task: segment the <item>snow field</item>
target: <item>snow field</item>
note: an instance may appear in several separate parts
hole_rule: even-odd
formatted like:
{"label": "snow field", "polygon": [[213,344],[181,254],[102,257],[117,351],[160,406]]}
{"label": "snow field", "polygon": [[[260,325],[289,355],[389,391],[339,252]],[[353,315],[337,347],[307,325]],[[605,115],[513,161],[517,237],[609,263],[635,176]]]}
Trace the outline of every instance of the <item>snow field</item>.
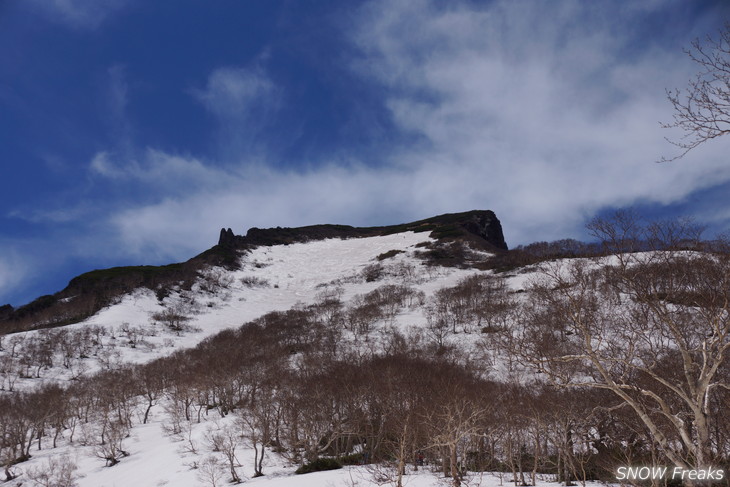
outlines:
{"label": "snow field", "polygon": [[[193,347],[205,338],[225,329],[237,327],[266,313],[314,303],[326,292],[338,293],[344,303],[386,284],[406,284],[430,296],[438,289],[453,285],[461,279],[478,271],[447,268],[429,268],[414,256],[418,244],[429,240],[425,233],[409,233],[346,240],[334,239],[271,247],[260,247],[242,255],[242,269],[232,272],[213,268],[206,271],[210,277],[201,279],[191,290],[174,292],[160,303],[152,291],[140,288],[82,323],[63,328],[75,333],[93,326],[103,330],[102,344],[106,359],[94,356],[80,360],[83,376],[118,365],[145,363],[178,350]],[[189,486],[212,485],[209,481],[201,480],[201,472],[212,453],[205,439],[207,429],[223,426],[228,418],[191,424],[187,437],[166,434],[164,426],[169,420],[161,402],[152,409],[151,421],[147,424],[135,423],[130,436],[124,440],[124,448],[129,454],[113,467],[106,467],[104,460],[95,456],[93,447],[81,445],[78,431],[73,444],[61,437],[58,448],[50,449],[49,439],[44,439],[44,450],[31,449],[32,459],[15,467],[20,473],[46,468],[48,460],[68,458],[78,466],[79,487],[146,486]],[[236,455],[242,466],[237,470],[247,483],[270,486],[355,486],[376,485],[367,467],[350,467],[335,471],[292,476],[295,467],[268,450],[264,470],[266,477],[253,478],[253,450],[242,445]],[[426,320],[422,308],[402,308],[392,323],[375,326],[371,340],[378,341],[378,333],[386,333],[391,328],[404,332],[424,326]],[[190,314],[189,331],[175,332],[151,321],[151,315],[172,307],[179,307]],[[70,381],[72,373],[55,363],[38,378],[20,378],[16,384],[16,390],[31,390],[45,383]],[[362,274],[364,269],[378,263],[377,256],[392,250],[402,251],[380,263],[387,269],[382,279],[367,283]],[[438,477],[424,471],[406,477],[406,485],[423,486],[439,485]],[[26,475],[21,475],[8,486],[34,485]],[[44,330],[17,334],[20,340],[42,335]],[[408,276],[396,275],[395,270],[407,268]],[[225,467],[219,466],[223,471],[220,485],[226,485]],[[459,337],[458,341],[468,343],[470,337]],[[137,341],[134,347],[130,345],[133,335]],[[191,452],[190,444],[196,445],[196,453]]]}

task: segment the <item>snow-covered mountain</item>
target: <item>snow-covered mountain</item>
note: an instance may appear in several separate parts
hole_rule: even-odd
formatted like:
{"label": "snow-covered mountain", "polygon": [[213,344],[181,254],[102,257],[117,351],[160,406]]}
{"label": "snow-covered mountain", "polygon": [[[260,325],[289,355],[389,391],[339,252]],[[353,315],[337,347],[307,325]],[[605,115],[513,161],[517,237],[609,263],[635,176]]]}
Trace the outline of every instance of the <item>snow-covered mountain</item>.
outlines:
{"label": "snow-covered mountain", "polygon": [[[472,267],[493,257],[485,249],[506,247],[497,218],[488,211],[485,225],[483,211],[446,219],[440,217],[403,226],[361,229],[339,226],[321,226],[298,229],[251,230],[246,237],[234,237],[230,231],[222,231],[219,244],[202,256],[230,250],[237,256],[233,264],[228,256],[210,265],[196,265],[195,278],[138,287],[112,296],[108,304],[79,322],[65,325],[42,309],[16,310],[16,316],[41,316],[35,329],[2,336],[0,388],[6,398],[56,385],[67,388],[99,373],[122,369],[128,365],[148,363],[192,347],[223,330],[237,328],[268,313],[306,307],[337,298],[346,307],[391,286],[409,290],[389,314],[376,316],[367,330],[348,331],[347,340],[359,343],[353,348],[378,349],[395,333],[408,333],[426,326],[426,297],[469,276],[485,272]],[[45,485],[44,473],[59,477],[47,485],[56,485],[66,473],[80,486],[143,485],[212,485],[216,480],[218,463],[204,445],[211,429],[225,427],[227,417],[190,424],[184,436],[167,432],[169,419],[162,401],[153,407],[147,424],[139,424],[136,416],[124,442],[126,457],[110,469],[90,437],[95,433],[61,430],[55,432],[54,449],[34,431],[36,445],[30,447],[30,459],[8,468],[9,485]],[[361,485],[370,477],[365,467],[345,472],[313,474],[311,478],[289,477],[295,466],[269,451],[264,464],[274,474],[259,480],[267,485],[322,485],[344,482]],[[59,304],[69,307],[84,294],[98,293],[98,289],[77,285],[86,278],[82,275],[56,296]],[[459,266],[433,265],[441,253],[450,258],[450,248],[458,250]],[[254,477],[244,459],[253,453],[241,441],[241,477]],[[465,215],[473,233],[466,239],[456,231]],[[485,226],[497,224],[497,238],[493,243],[486,239]],[[431,485],[435,478],[421,475],[418,484]],[[201,464],[205,461],[210,478],[201,480]],[[94,286],[119,288],[98,279]],[[78,470],[65,472],[63,465],[73,466]],[[99,427],[80,425],[77,429]]]}
{"label": "snow-covered mountain", "polygon": [[[728,315],[718,296],[729,276],[722,251],[687,247],[637,252],[621,251],[588,257],[596,248],[566,241],[507,252],[499,223],[492,212],[471,212],[371,230],[327,225],[295,229],[252,230],[243,238],[223,229],[217,246],[188,262],[161,268],[126,268],[97,271],[78,277],[51,299],[9,312],[5,327],[26,330],[0,335],[0,456],[8,486],[217,486],[233,481],[269,486],[470,485],[534,484],[575,479],[610,479],[615,466],[656,459],[674,462],[672,446],[662,458],[652,449],[659,435],[671,437],[672,429],[637,420],[627,404],[653,418],[666,410],[688,415],[684,405],[662,404],[650,380],[666,388],[675,351],[682,346],[661,323],[683,328],[688,381],[696,371],[707,380],[704,406],[715,444],[727,438],[718,405],[724,400],[730,367],[722,358],[728,343]],[[659,407],[631,402],[654,393]],[[717,447],[714,459],[727,459],[726,451]],[[689,433],[690,447],[698,444],[697,433]],[[297,476],[296,469],[318,471]]]}
{"label": "snow-covered mountain", "polygon": [[469,212],[443,215],[402,225],[360,228],[343,225],[317,225],[295,228],[249,229],[245,236],[234,235],[231,229],[221,229],[218,245],[185,262],[161,266],[131,266],[91,271],[72,279],[67,287],[53,295],[43,296],[15,310],[11,305],[0,306],[0,331],[6,333],[59,326],[79,322],[127,294],[139,288],[152,289],[161,300],[171,288],[190,288],[207,268],[215,266],[234,271],[241,266],[241,255],[263,246],[274,246],[336,238],[343,239],[381,236],[410,231],[427,234],[435,240],[431,257],[438,264],[454,265],[462,263],[463,256],[442,243],[454,240],[469,241],[472,248],[501,251],[507,249],[500,222],[492,211],[476,210]]}

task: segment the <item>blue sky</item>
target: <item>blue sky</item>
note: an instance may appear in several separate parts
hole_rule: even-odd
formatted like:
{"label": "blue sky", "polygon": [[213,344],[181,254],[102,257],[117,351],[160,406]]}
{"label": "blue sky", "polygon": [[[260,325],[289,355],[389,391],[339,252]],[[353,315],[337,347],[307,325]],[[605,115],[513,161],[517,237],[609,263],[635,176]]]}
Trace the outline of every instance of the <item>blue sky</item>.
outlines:
{"label": "blue sky", "polygon": [[670,164],[656,164],[659,157],[676,155],[664,137],[676,135],[658,125],[673,114],[664,89],[684,87],[697,70],[682,51],[695,38],[716,33],[730,17],[730,1],[661,0],[596,2],[588,1],[279,1],[5,0],[0,7],[0,303],[22,304],[41,294],[56,292],[78,273],[113,265],[159,264],[185,260],[215,244],[221,226],[243,234],[250,226],[297,226],[318,223],[385,225],[470,209],[492,209],[500,216],[509,245],[568,237],[583,238],[586,220],[609,209],[632,206],[658,217],[691,216],[714,232],[727,230],[730,219],[730,140],[717,139]]}

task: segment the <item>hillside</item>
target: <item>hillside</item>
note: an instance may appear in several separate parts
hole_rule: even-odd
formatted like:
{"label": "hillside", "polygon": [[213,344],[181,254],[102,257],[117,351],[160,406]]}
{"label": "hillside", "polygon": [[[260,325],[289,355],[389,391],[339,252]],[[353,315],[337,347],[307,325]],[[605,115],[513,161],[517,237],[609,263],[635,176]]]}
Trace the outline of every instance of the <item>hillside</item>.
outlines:
{"label": "hillside", "polygon": [[[479,248],[469,249],[461,257],[461,267],[441,267],[428,260],[427,254],[438,246],[463,245],[462,241],[451,237],[448,242],[430,237],[428,232],[344,229],[346,233],[361,232],[358,238],[343,238],[341,227],[309,228],[299,234],[306,242],[278,243],[269,246],[247,242],[234,270],[223,267],[208,267],[200,270],[194,283],[171,287],[164,297],[143,285],[122,296],[78,324],[13,334],[4,338],[0,361],[4,364],[1,385],[6,399],[12,402],[19,391],[33,391],[51,384],[70,385],[72,389],[98,373],[104,374],[126,369],[127,364],[154,363],[162,357],[174,357],[208,339],[218,340],[217,333],[238,328],[243,324],[272,314],[329,302],[335,297],[343,303],[368,300],[390,286],[397,292],[407,291],[408,296],[397,296],[398,302],[387,317],[375,309],[375,315],[361,318],[349,334],[354,347],[363,350],[388,341],[397,328],[405,330],[420,326],[424,318],[422,306],[426,294],[474,273],[469,267],[489,259],[491,255]],[[199,485],[197,472],[188,465],[202,460],[191,460],[188,454],[175,453],[181,433],[165,433],[171,419],[166,407],[152,407],[148,424],[133,427],[124,444],[129,444],[129,458],[110,469],[104,468],[90,445],[72,443],[73,433],[61,433],[57,448],[30,449],[31,460],[10,469],[18,478],[7,485],[19,483],[48,459],[72,457],[85,477],[78,479],[79,485],[122,485],[131,477],[139,485],[160,485],[169,481],[179,485]],[[269,454],[267,468],[290,476],[292,469],[288,462]],[[190,424],[193,441],[202,446],[211,423]],[[321,232],[322,228],[340,233],[334,238],[312,238],[312,231]],[[294,232],[289,229],[270,233],[291,236]],[[430,485],[433,479],[428,475],[422,479],[423,485]],[[293,334],[308,333],[291,325]],[[165,316],[179,316],[178,325]],[[350,474],[368,477],[367,470]],[[161,462],[166,466],[163,472],[154,467]],[[386,233],[378,236],[361,236],[365,233]],[[294,341],[304,347],[302,335]],[[135,268],[134,272],[150,272],[145,268]],[[241,458],[252,453],[244,448]],[[263,338],[255,346],[265,347]],[[13,422],[5,416],[5,425]],[[155,459],[149,465],[144,458]]]}
{"label": "hillside", "polygon": [[[728,402],[730,326],[728,318],[730,253],[716,242],[709,247],[671,231],[673,242],[641,237],[640,251],[627,251],[628,240],[602,241],[603,256],[563,258],[545,257],[560,248],[577,249],[565,242],[538,245],[544,256],[505,273],[493,270],[505,254],[467,235],[443,237],[418,222],[386,231],[335,226],[258,231],[237,238],[224,229],[219,246],[237,251],[235,264],[203,265],[193,279],[151,288],[141,283],[76,324],[0,335],[0,458],[9,486],[227,485],[231,481],[274,486],[467,485],[538,484],[575,481],[615,481],[618,466],[686,464],[686,468],[727,468],[728,448],[730,437],[730,425],[721,405]],[[668,383],[698,391],[694,404],[673,393]],[[693,430],[677,429],[668,418],[681,417]],[[295,471],[338,469],[297,475]]]}

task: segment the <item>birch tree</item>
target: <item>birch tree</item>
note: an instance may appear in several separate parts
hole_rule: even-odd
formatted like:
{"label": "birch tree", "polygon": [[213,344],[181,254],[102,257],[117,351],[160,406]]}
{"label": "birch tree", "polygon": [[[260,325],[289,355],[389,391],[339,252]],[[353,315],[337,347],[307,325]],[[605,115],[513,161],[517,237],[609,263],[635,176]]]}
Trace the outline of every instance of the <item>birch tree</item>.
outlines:
{"label": "birch tree", "polygon": [[[730,388],[728,356],[730,345],[730,255],[727,247],[716,243],[709,249],[702,249],[695,227],[681,223],[641,226],[629,217],[612,221],[596,221],[590,226],[614,253],[601,261],[557,262],[544,266],[542,277],[532,285],[529,316],[520,332],[521,356],[537,371],[559,386],[575,386],[599,388],[611,391],[637,415],[662,453],[677,467],[688,468],[708,468],[720,453],[713,445],[713,425],[723,414],[715,407],[717,395],[725,395]],[[644,248],[643,252],[625,252],[628,244]]]}
{"label": "birch tree", "polygon": [[678,155],[670,158],[661,158],[662,163],[680,158],[703,143],[721,136],[730,133],[730,23],[729,21],[716,37],[708,36],[703,44],[698,38],[692,44],[692,48],[686,51],[689,57],[699,68],[698,74],[690,80],[686,89],[668,91],[667,96],[674,109],[673,122],[661,125],[666,128],[680,128],[685,134],[678,140],[668,140],[683,151]]}

